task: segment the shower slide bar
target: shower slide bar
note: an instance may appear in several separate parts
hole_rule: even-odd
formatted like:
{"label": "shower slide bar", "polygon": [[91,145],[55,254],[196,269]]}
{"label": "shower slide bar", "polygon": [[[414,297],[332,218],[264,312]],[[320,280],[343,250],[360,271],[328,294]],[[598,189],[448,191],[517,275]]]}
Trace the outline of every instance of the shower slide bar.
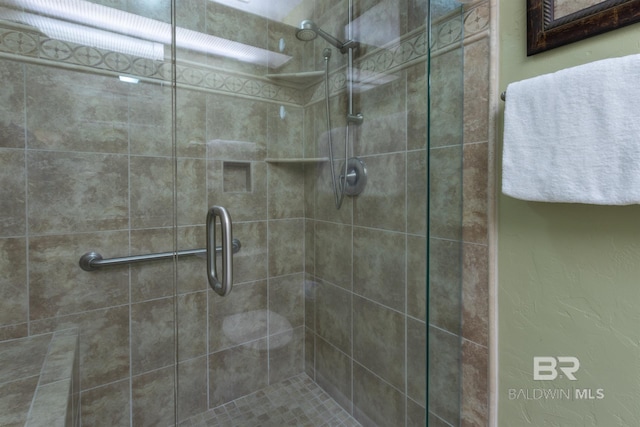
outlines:
{"label": "shower slide bar", "polygon": [[[79,260],[79,266],[86,271],[94,271],[104,267],[116,266],[142,262],[170,259],[174,257],[205,255],[207,252],[207,248],[199,249],[183,250],[175,252],[168,252],[120,257],[104,259],[100,253],[94,252],[85,253]],[[232,240],[233,253],[239,252],[241,248],[241,242],[237,239]],[[222,253],[222,246],[216,246],[216,253]]]}

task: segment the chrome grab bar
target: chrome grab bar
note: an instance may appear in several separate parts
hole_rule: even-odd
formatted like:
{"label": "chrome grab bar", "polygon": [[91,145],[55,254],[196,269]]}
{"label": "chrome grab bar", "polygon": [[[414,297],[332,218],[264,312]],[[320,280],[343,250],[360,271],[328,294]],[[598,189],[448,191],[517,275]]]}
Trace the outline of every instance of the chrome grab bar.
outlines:
{"label": "chrome grab bar", "polygon": [[[206,228],[207,240],[207,274],[209,283],[213,290],[222,296],[228,295],[231,291],[233,283],[233,267],[232,244],[232,221],[226,209],[220,206],[212,206],[209,210],[207,216]],[[220,217],[222,236],[222,244],[221,248],[223,268],[222,273],[222,280],[219,279],[217,272],[216,254],[217,250],[216,246],[216,217]],[[211,249],[216,248],[216,250]]]}
{"label": "chrome grab bar", "polygon": [[[115,266],[150,261],[170,259],[174,257],[203,255],[207,253],[207,248],[199,249],[183,250],[175,252],[168,252],[120,257],[107,259],[103,259],[102,254],[95,252],[87,252],[79,259],[79,266],[86,271],[95,271],[102,267]],[[233,239],[232,243],[233,249],[233,253],[239,252],[241,248],[241,244],[239,240]],[[222,252],[222,247],[216,247],[216,253]]]}

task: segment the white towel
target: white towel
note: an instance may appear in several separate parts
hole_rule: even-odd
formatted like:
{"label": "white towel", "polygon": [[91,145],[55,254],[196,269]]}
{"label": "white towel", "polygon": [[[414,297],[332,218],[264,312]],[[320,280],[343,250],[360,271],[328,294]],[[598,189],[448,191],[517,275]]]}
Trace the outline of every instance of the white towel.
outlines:
{"label": "white towel", "polygon": [[505,112],[502,189],[504,194],[520,199],[536,201],[623,205],[640,203],[640,54],[598,61],[511,84],[507,87]]}

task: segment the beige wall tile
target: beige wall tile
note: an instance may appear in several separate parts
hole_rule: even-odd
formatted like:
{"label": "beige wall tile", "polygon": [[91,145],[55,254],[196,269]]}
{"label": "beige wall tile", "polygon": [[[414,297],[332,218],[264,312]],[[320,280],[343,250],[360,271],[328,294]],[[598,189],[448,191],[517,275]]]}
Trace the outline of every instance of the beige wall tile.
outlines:
{"label": "beige wall tile", "polygon": [[462,246],[460,242],[438,239],[429,239],[429,324],[448,331],[454,334],[460,334],[461,324],[461,315],[462,269],[460,262],[462,255]]}
{"label": "beige wall tile", "polygon": [[405,317],[399,313],[359,297],[354,297],[353,308],[354,312],[353,327],[353,359],[374,373],[400,390],[404,390],[406,381],[405,374],[406,359],[405,346]]}
{"label": "beige wall tile", "polygon": [[304,327],[298,327],[296,328],[269,336],[269,383],[273,384],[291,377],[303,371],[304,335]]}
{"label": "beige wall tile", "polygon": [[426,236],[427,228],[427,199],[428,195],[427,188],[427,166],[428,162],[426,150],[419,150],[407,153],[407,188],[406,197],[407,231],[408,233]]}
{"label": "beige wall tile", "polygon": [[399,391],[360,365],[356,363],[354,365],[354,379],[353,383],[354,391],[353,405],[354,405],[353,415],[363,426],[386,425],[404,425],[406,416],[405,407],[405,403],[406,397]]}
{"label": "beige wall tile", "polygon": [[316,352],[315,380],[333,399],[350,412],[351,407],[352,395],[351,381],[352,377],[352,359],[332,345],[318,336],[316,339]]}
{"label": "beige wall tile", "polygon": [[129,303],[129,280],[127,267],[114,267],[98,272],[86,272],[79,268],[78,263],[80,256],[89,251],[98,251],[106,258],[128,254],[128,232],[107,232],[103,233],[73,234],[33,237],[29,241],[29,305],[30,319],[34,320],[50,318]]}
{"label": "beige wall tile", "polygon": [[488,346],[489,334],[489,301],[488,278],[488,248],[483,245],[466,244],[466,242],[463,247],[463,269],[462,310],[462,336],[466,339],[483,346]]}
{"label": "beige wall tile", "polygon": [[487,188],[489,163],[488,156],[488,143],[479,143],[475,144],[465,144],[464,148],[463,185],[463,240],[466,242],[477,243],[486,245],[488,241],[487,223],[488,195],[488,186]]}
{"label": "beige wall tile", "polygon": [[461,375],[460,368],[461,352],[460,337],[431,326],[428,330],[429,345],[428,350],[428,394],[429,410],[442,419],[453,425],[457,425],[460,420],[460,397]]}
{"label": "beige wall tile", "polygon": [[117,78],[36,65],[26,65],[26,85],[28,141],[27,146],[31,149],[58,150],[84,152],[93,152],[126,154],[128,150],[128,86],[121,83]]}
{"label": "beige wall tile", "polygon": [[268,206],[270,219],[278,219],[300,217],[304,216],[304,180],[300,178],[303,176],[303,165],[276,164],[268,166],[268,191],[269,197]]}
{"label": "beige wall tile", "polygon": [[26,206],[26,174],[25,155],[23,150],[0,149],[0,168],[3,172],[0,178],[0,236],[12,237],[26,234],[26,220],[25,216]]}
{"label": "beige wall tile", "polygon": [[425,323],[407,317],[406,335],[407,337],[407,394],[409,398],[424,405],[427,400],[426,386],[427,370],[427,332]]}
{"label": "beige wall tile", "polygon": [[173,225],[173,180],[172,176],[173,172],[172,162],[171,158],[134,156],[130,158],[130,186],[131,222],[132,228],[143,228],[169,226]]}
{"label": "beige wall tile", "polygon": [[403,152],[379,156],[368,156],[363,158],[368,174],[366,187],[362,193],[353,199],[354,207],[354,224],[359,226],[370,227],[403,232],[406,230],[406,186],[407,172],[406,157]]}
{"label": "beige wall tile", "polygon": [[347,289],[351,289],[352,285],[352,236],[351,227],[343,225],[325,222],[316,222],[314,235],[315,245],[314,249],[315,257],[315,274],[324,280]]}
{"label": "beige wall tile", "polygon": [[[201,291],[178,296],[178,341],[179,345],[178,358],[182,361],[206,355],[208,346],[207,339],[207,292]],[[212,293],[211,297],[216,297]]]}
{"label": "beige wall tile", "polygon": [[173,423],[174,417],[174,393],[173,389],[175,381],[174,367],[169,367],[132,377],[132,397],[131,401],[132,411],[132,425],[169,425]]}
{"label": "beige wall tile", "polygon": [[464,97],[464,139],[465,143],[477,142],[483,142],[488,140],[489,130],[489,64],[490,40],[487,36],[476,42],[465,45],[464,52],[464,86],[465,90]]}
{"label": "beige wall tile", "polygon": [[106,230],[123,229],[128,227],[129,202],[128,197],[128,162],[126,156],[106,154],[45,151],[30,151],[27,155],[28,181],[28,196],[29,210],[28,217],[30,233],[37,234],[47,234],[77,232],[89,232]]}
{"label": "beige wall tile", "polygon": [[109,426],[126,427],[130,425],[130,382],[128,379],[82,392],[81,396],[82,418],[83,425],[99,425],[106,422]]}
{"label": "beige wall tile", "polygon": [[214,388],[210,390],[209,399],[209,407],[214,407],[262,388],[268,384],[268,366],[267,339],[266,338],[214,353],[209,356],[209,378],[210,384],[215,384]]}
{"label": "beige wall tile", "polygon": [[462,151],[461,145],[443,148],[430,149],[430,187],[429,191],[430,203],[430,236],[457,240],[461,240],[462,214]]}
{"label": "beige wall tile", "polygon": [[179,420],[184,420],[188,418],[204,412],[208,409],[208,403],[207,399],[208,395],[208,376],[205,374],[207,370],[207,357],[203,356],[197,358],[185,361],[180,363],[178,373],[179,377],[178,386],[178,416]]}
{"label": "beige wall tile", "polygon": [[0,326],[6,326],[19,324],[28,321],[28,309],[29,305],[28,296],[27,266],[26,255],[27,251],[25,238],[2,238],[0,241],[0,270],[2,273],[0,276]]}
{"label": "beige wall tile", "polygon": [[25,82],[25,73],[24,69],[25,65],[19,63],[6,60],[0,60],[0,78],[3,84],[2,90],[0,94],[0,147],[13,148],[25,148],[25,96],[24,92]]}
{"label": "beige wall tile", "polygon": [[315,314],[315,330],[317,334],[329,343],[347,354],[351,355],[351,346],[352,340],[351,333],[352,315],[351,311],[352,299],[351,293],[336,286],[329,284],[321,283],[316,287],[315,294],[316,299],[315,302],[316,309]]}
{"label": "beige wall tile", "polygon": [[300,245],[304,237],[304,221],[301,219],[291,219],[285,220],[269,221],[268,243],[269,263],[269,274],[272,276],[278,276],[302,272],[304,265],[304,258],[303,253],[300,249]]}
{"label": "beige wall tile", "polygon": [[404,312],[406,297],[406,276],[405,272],[406,254],[406,234],[400,233],[357,227],[354,230],[354,254],[353,258],[354,280],[353,292],[392,308]]}
{"label": "beige wall tile", "polygon": [[132,374],[136,375],[169,366],[174,362],[174,353],[173,349],[174,341],[173,298],[164,298],[131,305],[131,358]]}
{"label": "beige wall tile", "polygon": [[463,339],[462,346],[462,387],[461,426],[465,427],[469,427],[481,425],[488,425],[488,350],[487,348]]}
{"label": "beige wall tile", "polygon": [[299,327],[304,325],[304,304],[303,295],[304,277],[301,273],[269,279],[269,333],[270,335]]}
{"label": "beige wall tile", "polygon": [[267,284],[264,280],[252,283],[236,284],[230,294],[225,297],[221,297],[209,290],[209,351],[212,352],[235,346],[262,338],[267,337]]}

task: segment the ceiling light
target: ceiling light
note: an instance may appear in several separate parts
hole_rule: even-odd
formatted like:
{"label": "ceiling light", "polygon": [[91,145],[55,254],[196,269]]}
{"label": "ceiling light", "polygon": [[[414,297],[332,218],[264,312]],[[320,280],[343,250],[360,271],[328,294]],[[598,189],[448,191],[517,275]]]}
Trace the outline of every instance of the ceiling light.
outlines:
{"label": "ceiling light", "polygon": [[133,77],[120,75],[119,78],[120,81],[128,83],[137,84],[139,81],[139,79]]}
{"label": "ceiling light", "polygon": [[[82,0],[0,0],[0,5],[10,6],[20,10],[2,9],[2,18],[24,23],[35,27],[50,37],[83,45],[101,48],[157,60],[164,60],[164,45],[172,45],[172,31],[170,24]],[[176,46],[204,53],[218,55],[273,68],[278,68],[290,60],[290,56],[230,40],[182,28],[176,27]],[[34,13],[25,13],[23,9]]]}

